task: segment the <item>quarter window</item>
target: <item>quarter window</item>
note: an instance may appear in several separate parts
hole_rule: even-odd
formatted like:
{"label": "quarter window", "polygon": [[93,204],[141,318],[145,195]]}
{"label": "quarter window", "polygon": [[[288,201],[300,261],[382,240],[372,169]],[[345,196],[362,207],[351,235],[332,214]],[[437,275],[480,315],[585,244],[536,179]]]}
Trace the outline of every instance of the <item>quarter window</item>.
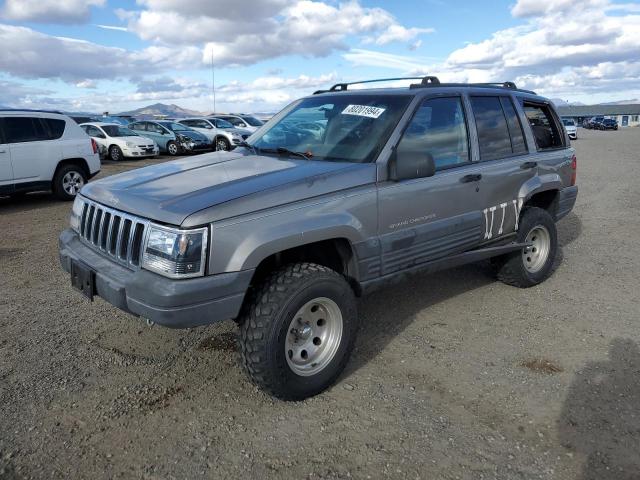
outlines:
{"label": "quarter window", "polygon": [[48,138],[52,140],[61,138],[64,132],[66,124],[64,120],[48,118],[44,118],[46,119],[41,119],[45,124],[48,128],[49,132]]}
{"label": "quarter window", "polygon": [[512,152],[515,155],[528,153],[524,137],[523,129],[511,99],[507,97],[500,97],[501,104],[505,115],[510,136]]}
{"label": "quarter window", "polygon": [[398,148],[406,151],[430,154],[433,158],[437,169],[442,169],[470,162],[467,131],[461,99],[456,97],[426,99],[416,112],[404,133]]}
{"label": "quarter window", "polygon": [[564,147],[564,136],[560,134],[557,124],[554,119],[549,107],[545,105],[541,105],[524,102],[523,105],[526,116],[530,124],[536,143],[538,150],[544,150]]}

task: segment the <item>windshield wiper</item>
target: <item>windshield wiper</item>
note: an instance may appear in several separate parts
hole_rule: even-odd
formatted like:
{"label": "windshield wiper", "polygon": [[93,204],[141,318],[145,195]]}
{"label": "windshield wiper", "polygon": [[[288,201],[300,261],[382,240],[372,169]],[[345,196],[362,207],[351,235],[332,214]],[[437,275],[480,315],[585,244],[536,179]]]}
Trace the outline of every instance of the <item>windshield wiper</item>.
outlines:
{"label": "windshield wiper", "polygon": [[257,155],[257,150],[259,150],[258,148],[250,144],[244,140],[237,145],[239,146],[251,149],[252,150],[254,155]]}
{"label": "windshield wiper", "polygon": [[262,152],[269,153],[287,154],[290,155],[297,156],[306,160],[310,160],[312,156],[311,154],[291,150],[285,147],[278,147],[274,149],[270,148],[259,148],[258,146],[258,150]]}

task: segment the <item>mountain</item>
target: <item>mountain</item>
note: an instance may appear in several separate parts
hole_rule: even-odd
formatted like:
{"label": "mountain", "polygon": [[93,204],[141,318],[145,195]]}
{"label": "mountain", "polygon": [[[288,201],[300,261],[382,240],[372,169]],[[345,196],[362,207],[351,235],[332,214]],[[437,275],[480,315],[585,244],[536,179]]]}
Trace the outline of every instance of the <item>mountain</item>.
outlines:
{"label": "mountain", "polygon": [[631,99],[627,100],[623,100],[611,102],[606,102],[599,104],[602,105],[617,105],[636,104],[640,104],[640,99]]}
{"label": "mountain", "polygon": [[556,107],[575,106],[581,106],[585,105],[584,103],[580,102],[570,102],[557,98],[552,98],[551,101]]}
{"label": "mountain", "polygon": [[157,103],[155,104],[116,114],[117,115],[126,115],[139,117],[148,116],[164,116],[173,117],[196,116],[202,115],[202,113],[197,111],[186,109],[174,104],[169,105],[161,103]]}

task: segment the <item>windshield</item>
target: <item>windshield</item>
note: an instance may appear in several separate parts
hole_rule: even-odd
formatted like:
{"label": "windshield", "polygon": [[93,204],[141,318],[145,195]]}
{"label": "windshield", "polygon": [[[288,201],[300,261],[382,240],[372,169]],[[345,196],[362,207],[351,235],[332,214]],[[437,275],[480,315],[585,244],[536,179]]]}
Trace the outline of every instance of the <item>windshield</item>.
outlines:
{"label": "windshield", "polygon": [[[239,118],[231,117],[224,117],[222,120],[222,118],[217,121],[222,122],[227,122],[231,124],[236,127],[238,127],[244,124],[243,120]],[[229,128],[227,127],[220,127],[223,128]]]}
{"label": "windshield", "polygon": [[244,115],[240,117],[247,123],[252,126],[257,127],[264,125],[264,122],[252,116],[248,115]]}
{"label": "windshield", "polygon": [[192,130],[188,127],[179,123],[173,122],[161,122],[160,124],[165,127],[172,131],[189,131]]}
{"label": "windshield", "polygon": [[227,121],[222,119],[216,118],[211,120],[217,128],[227,129],[230,128],[234,128],[234,125]]}
{"label": "windshield", "polygon": [[397,124],[412,97],[405,95],[361,95],[338,94],[331,96],[319,96],[303,99],[292,108],[285,116],[274,123],[252,143],[255,148],[270,150],[285,149],[295,152],[302,152],[314,160],[331,160],[363,163],[374,160]]}
{"label": "windshield", "polygon": [[566,126],[575,126],[575,122],[573,120],[569,119],[563,119],[563,124]]}
{"label": "windshield", "polygon": [[108,136],[113,137],[138,136],[138,134],[128,128],[120,126],[114,125],[107,125],[101,127]]}

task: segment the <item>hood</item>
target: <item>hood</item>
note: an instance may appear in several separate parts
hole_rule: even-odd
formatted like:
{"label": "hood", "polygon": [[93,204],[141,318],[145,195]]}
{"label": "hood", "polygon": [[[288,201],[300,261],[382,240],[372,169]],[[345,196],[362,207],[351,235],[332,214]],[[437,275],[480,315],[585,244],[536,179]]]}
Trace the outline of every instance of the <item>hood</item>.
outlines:
{"label": "hood", "polygon": [[153,143],[153,140],[146,137],[140,136],[125,136],[121,137],[113,137],[125,142],[130,142],[140,146],[144,146],[149,145]]}
{"label": "hood", "polygon": [[119,210],[160,222],[175,225],[194,226],[225,218],[367,184],[375,182],[377,165],[313,161],[280,157],[251,155],[243,148],[240,152],[216,152],[150,166],[115,175],[87,184],[82,190],[81,194],[95,201]]}
{"label": "hood", "polygon": [[174,132],[175,136],[181,135],[188,138],[189,138],[193,140],[206,141],[208,141],[208,138],[204,135],[199,132],[195,131],[190,131],[182,130]]}

